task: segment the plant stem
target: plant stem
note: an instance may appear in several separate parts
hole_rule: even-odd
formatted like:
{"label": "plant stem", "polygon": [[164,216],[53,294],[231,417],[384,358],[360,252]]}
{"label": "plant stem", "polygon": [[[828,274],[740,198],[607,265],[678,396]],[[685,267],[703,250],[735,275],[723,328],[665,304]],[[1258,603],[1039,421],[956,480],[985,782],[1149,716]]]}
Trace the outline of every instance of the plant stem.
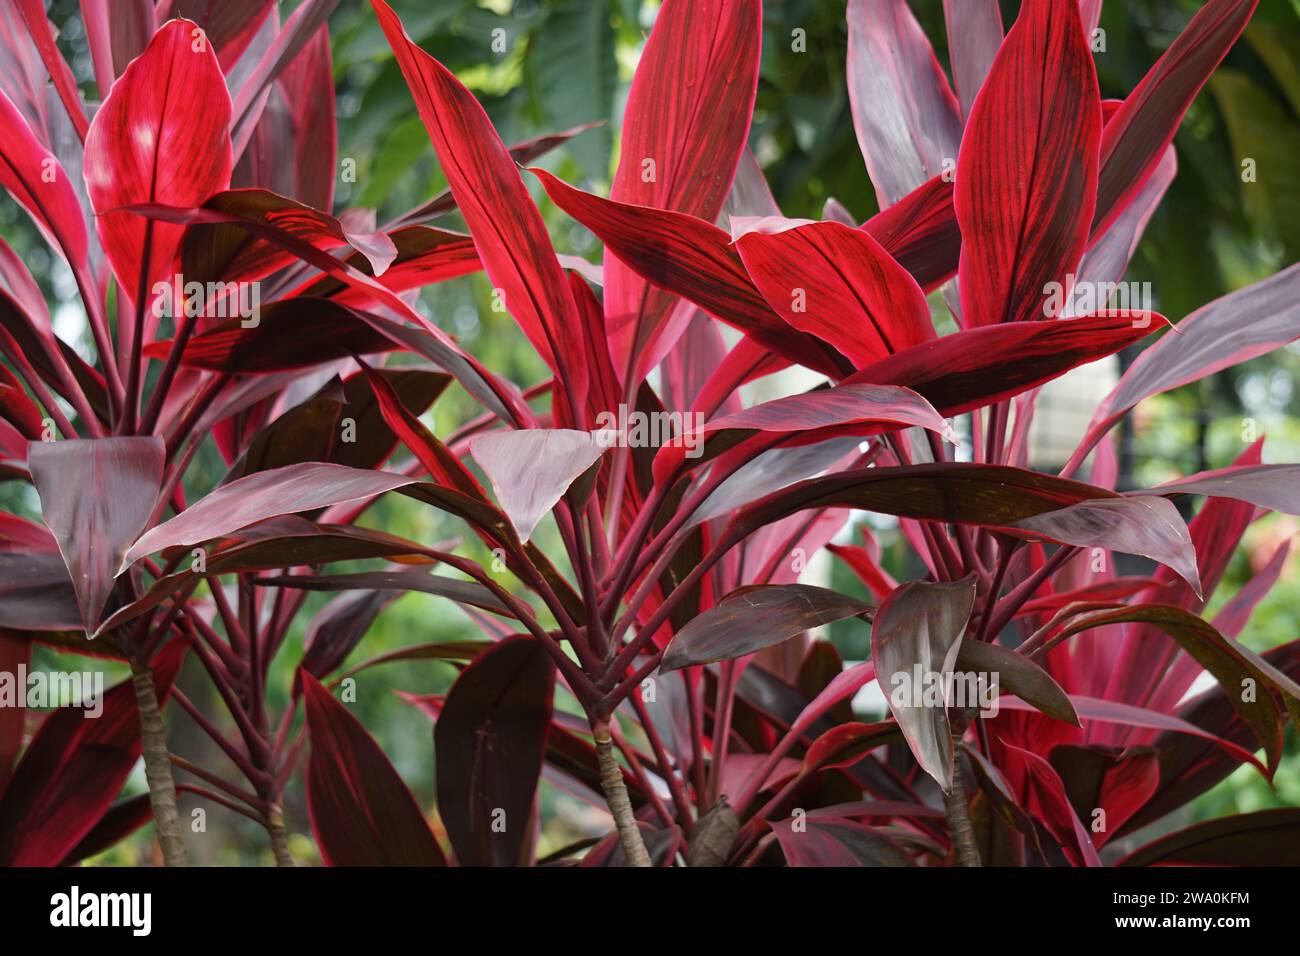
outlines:
{"label": "plant stem", "polygon": [[981,867],[981,863],[964,786],[961,763],[962,745],[959,739],[954,738],[954,761],[952,787],[950,792],[945,793],[945,813],[953,843],[956,850],[958,865],[964,867]]}
{"label": "plant stem", "polygon": [[185,866],[187,861],[186,849],[182,839],[175,787],[162,718],[151,671],[148,665],[131,659],[132,682],[136,697],[140,726],[141,743],[152,810],[155,819],[157,836],[166,866]]}
{"label": "plant stem", "polygon": [[609,718],[599,718],[593,721],[592,726],[597,753],[601,785],[616,826],[628,864],[635,867],[652,867],[651,861],[635,817],[615,754]]}
{"label": "plant stem", "polygon": [[272,802],[267,813],[267,829],[270,836],[271,845],[277,866],[282,867],[293,867],[295,864],[288,847],[288,841],[282,807],[278,802]]}

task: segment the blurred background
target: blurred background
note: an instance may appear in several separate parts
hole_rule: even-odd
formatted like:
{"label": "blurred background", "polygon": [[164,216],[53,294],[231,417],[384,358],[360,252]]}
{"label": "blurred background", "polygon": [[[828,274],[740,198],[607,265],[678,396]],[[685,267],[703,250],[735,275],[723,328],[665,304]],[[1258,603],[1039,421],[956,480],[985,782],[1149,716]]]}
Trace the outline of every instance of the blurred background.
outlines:
{"label": "blurred background", "polygon": [[[1200,306],[1295,262],[1300,248],[1300,64],[1300,0],[1263,0],[1249,28],[1192,107],[1176,138],[1179,174],[1148,227],[1126,279],[1151,283],[1155,308],[1176,322]],[[605,195],[613,172],[624,99],[658,0],[391,0],[411,35],[477,93],[507,144],[585,123],[600,123],[539,162],[566,180]],[[767,0],[760,84],[750,143],[786,216],[819,218],[832,197],[862,221],[877,209],[854,133],[844,79],[847,34],[842,0]],[[1141,404],[1117,437],[1123,489],[1229,464],[1257,435],[1266,434],[1265,461],[1300,461],[1300,349],[1292,346]],[[338,184],[336,207],[374,207],[382,223],[416,206],[447,186],[424,129],[368,3],[344,0],[330,19],[339,124],[339,158],[356,160],[356,182]],[[445,662],[391,664],[362,674],[354,708],[426,808],[435,802],[430,720],[394,693],[444,693],[455,673]],[[427,311],[491,369],[523,385],[541,380],[545,369],[508,316],[490,311],[488,282],[481,274],[429,288],[421,295]],[[1095,56],[1103,98],[1123,98],[1200,6],[1197,0],[1108,0],[1101,15],[1106,49]],[[411,594],[384,608],[353,660],[411,643],[479,637],[476,626],[446,601]],[[1036,467],[1059,467],[1101,397],[1132,356],[1124,355],[1042,400]],[[0,230],[43,284],[59,334],[83,347],[84,324],[68,270],[47,253],[25,215],[6,197],[0,198]],[[1300,802],[1300,763],[1293,729],[1275,792],[1247,766],[1197,801],[1179,822]],[[258,828],[220,807],[208,808],[208,838],[187,840],[194,863],[269,863]],[[1300,559],[1293,552],[1290,567],[1257,612],[1242,640],[1259,650],[1300,637]],[[1253,525],[1210,607],[1217,610],[1296,527],[1294,519],[1273,515]],[[368,513],[366,523],[426,542],[464,534],[454,521],[392,495]],[[53,0],[50,17],[61,29],[60,45],[88,96],[93,96],[92,68],[76,0]],[[545,830],[541,852],[559,847],[601,818],[546,784],[543,798],[555,822]],[[545,201],[541,204],[558,251],[598,258],[595,238]],[[210,768],[232,770],[196,728],[173,710],[173,748]],[[295,855],[305,863],[315,859],[300,786],[293,786],[287,811]],[[477,411],[464,393],[454,390],[434,405],[435,431],[444,435]],[[947,66],[942,0],[910,0],[910,6]],[[888,521],[873,526],[895,577],[917,576]],[[867,626],[854,620],[830,632],[846,659],[862,659],[869,645]],[[308,614],[276,662],[277,707],[285,702]],[[99,858],[104,863],[141,862],[155,852],[149,830]],[[208,446],[195,464],[194,489],[211,488],[225,471],[220,457]],[[181,683],[196,701],[221,707],[200,674],[187,674]],[[29,512],[36,503],[12,482],[0,484],[0,502]],[[858,594],[862,587],[838,562],[824,571],[835,588]],[[1257,160],[1257,181],[1242,182],[1241,159]],[[1004,24],[1013,21],[1018,3],[1003,1]],[[804,31],[805,49],[791,49],[795,30]],[[936,295],[935,317],[951,322]],[[308,612],[328,600],[318,595],[307,604]],[[183,796],[183,814],[198,804]]]}

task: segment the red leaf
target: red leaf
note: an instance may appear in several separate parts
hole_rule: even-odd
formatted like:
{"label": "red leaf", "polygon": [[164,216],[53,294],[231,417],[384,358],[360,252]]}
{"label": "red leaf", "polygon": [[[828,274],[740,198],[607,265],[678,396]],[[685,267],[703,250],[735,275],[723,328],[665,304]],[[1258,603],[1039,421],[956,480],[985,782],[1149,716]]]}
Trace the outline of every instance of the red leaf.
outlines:
{"label": "red leaf", "polygon": [[[352,356],[392,351],[398,346],[355,311],[331,299],[294,297],[259,306],[256,325],[245,325],[246,319],[233,318],[215,325],[187,341],[181,357],[182,366],[239,373],[264,373],[304,368]],[[143,350],[146,357],[163,359],[171,352],[171,340],[155,342]]]}
{"label": "red leaf", "polygon": [[321,27],[285,68],[278,81],[289,115],[293,143],[292,160],[296,188],[292,195],[307,205],[324,210],[332,210],[336,175],[337,133],[334,108],[335,98],[329,27]]}
{"label": "red leaf", "polygon": [[1061,777],[1073,806],[1081,819],[1091,820],[1094,811],[1099,809],[1105,812],[1104,827],[1094,832],[1093,843],[1099,848],[1119,832],[1123,826],[1146,803],[1159,787],[1159,760],[1155,749],[1132,749],[1122,752],[1093,747],[1058,745],[1050,753],[1050,761]]}
{"label": "red leaf", "polygon": [[172,20],[159,29],[143,54],[128,66],[94,117],[86,139],[85,176],[100,238],[121,289],[132,299],[169,271],[183,231],[179,225],[152,223],[119,208],[146,202],[195,207],[229,185],[232,163],[229,129],[231,101],[216,57],[192,21]]}
{"label": "red leaf", "polygon": [[544,648],[529,636],[515,636],[496,643],[467,666],[454,683],[435,726],[438,808],[461,866],[521,866],[550,726],[555,669]]}
{"label": "red leaf", "polygon": [[[232,189],[205,199],[204,207],[215,212],[271,226],[319,250],[332,250],[348,244],[365,260],[355,264],[372,276],[383,276],[398,253],[393,240],[386,233],[352,229],[330,214],[264,189]],[[232,222],[198,223],[186,233],[183,244],[183,263],[187,281],[251,282],[265,277],[295,261],[295,253],[261,234],[247,231]]]}
{"label": "red leaf", "polygon": [[598,236],[612,253],[657,286],[674,292],[749,335],[753,340],[794,361],[833,376],[840,377],[849,363],[820,341],[785,324],[754,287],[727,233],[708,222],[685,214],[623,204],[574,189],[543,170],[529,169],[538,177],[552,201]]}
{"label": "red leaf", "polygon": [[311,750],[306,777],[308,807],[313,829],[325,864],[332,866],[446,866],[445,859],[415,799],[385,755],[357,718],[309,673],[300,671]]}
{"label": "red leaf", "polygon": [[148,523],[162,482],[165,444],[160,436],[69,440],[30,443],[29,460],[34,484],[39,492],[43,518],[58,542],[74,586],[85,630],[93,634],[112,588],[123,554]]}
{"label": "red leaf", "polygon": [[1076,862],[1088,866],[1102,866],[1088,830],[1083,826],[1068,799],[1063,782],[1053,767],[1039,755],[1002,742],[1001,747],[1005,748],[1007,764],[1018,771],[1023,783],[1022,801],[1031,814],[1045,825],[1061,846]]}
{"label": "red leaf", "polygon": [[17,108],[4,92],[0,90],[0,183],[20,205],[26,209],[53,247],[59,250],[74,267],[79,267],[87,258],[88,238],[84,216],[71,180],[56,158],[43,147]]}
{"label": "red leaf", "polygon": [[521,179],[518,170],[482,108],[454,75],[410,40],[393,10],[381,0],[373,0],[373,5],[430,136],[458,207],[467,222],[487,274],[504,299],[503,303],[548,365],[562,376],[574,408],[585,408],[587,379],[581,327],[573,297],[560,269],[541,217]]}
{"label": "red leaf", "polygon": [[797,226],[772,234],[750,231],[735,242],[748,274],[773,310],[779,313],[789,324],[827,341],[859,367],[935,337],[927,302],[916,281],[866,232],[829,221]]}
{"label": "red leaf", "polygon": [[[711,223],[721,211],[748,135],[758,77],[762,27],[761,4],[750,0],[667,0],[660,9],[638,65],[625,110],[619,165],[610,191],[611,201],[682,212]],[[685,314],[669,329],[677,303],[673,295],[660,288],[648,289],[642,276],[617,259],[606,262],[605,311],[610,350],[618,373],[639,382],[660,360],[684,328]]]}
{"label": "red leaf", "polygon": [[[134,688],[129,680],[108,689],[102,699],[102,713],[92,718],[82,708],[67,706],[55,710],[46,718],[21,758],[0,804],[0,863],[11,866],[56,866],[96,827],[120,791],[140,755],[139,726]],[[185,646],[177,641],[166,645],[153,664],[155,688],[160,704],[166,701],[182,661]]]}
{"label": "red leaf", "polygon": [[963,320],[968,327],[1048,317],[1043,309],[1050,283],[1061,283],[1077,265],[1086,247],[1096,199],[1101,110],[1095,70],[1074,3],[1055,0],[1025,0],[1019,18],[1008,34],[971,112],[958,161],[955,206],[963,238],[959,270]]}
{"label": "red leaf", "polygon": [[[0,801],[3,796],[14,767],[14,763],[22,743],[25,720],[24,696],[19,694],[11,705],[0,708]],[[20,668],[28,664],[30,658],[31,642],[0,635],[0,674],[17,675]]]}
{"label": "red leaf", "polygon": [[1118,351],[1149,334],[1164,318],[1153,313],[1106,312],[1078,319],[1037,321],[967,329],[918,345],[864,367],[845,380],[843,384],[863,383],[892,384],[909,387],[927,399],[941,414],[951,416],[999,401],[1040,385],[1076,367]]}

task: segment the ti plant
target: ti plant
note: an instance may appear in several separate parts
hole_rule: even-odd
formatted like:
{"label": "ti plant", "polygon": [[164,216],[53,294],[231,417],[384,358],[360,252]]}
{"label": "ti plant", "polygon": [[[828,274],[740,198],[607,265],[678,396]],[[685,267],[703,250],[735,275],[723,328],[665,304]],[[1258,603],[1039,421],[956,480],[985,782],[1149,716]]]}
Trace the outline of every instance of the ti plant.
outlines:
{"label": "ti plant", "polygon": [[[1300,716],[1300,641],[1257,655],[1235,640],[1287,561],[1287,547],[1211,621],[1201,615],[1246,527],[1267,510],[1300,514],[1300,465],[1263,465],[1262,439],[1227,467],[1149,489],[1119,490],[1110,430],[1141,400],[1287,344],[1300,335],[1298,266],[1170,322],[1143,303],[1107,301],[1176,169],[1172,138],[1188,107],[1252,16],[1256,0],[1209,0],[1125,100],[1101,101],[1090,46],[1100,2],[1025,0],[1005,37],[996,2],[945,2],[954,90],[904,0],[850,0],[847,74],[856,132],[882,212],[860,224],[833,206],[824,222],[783,218],[748,147],[763,33],[758,0],[664,0],[627,96],[619,164],[607,199],[520,166],[568,134],[506,148],[473,94],[411,39],[383,0],[372,2],[451,189],[381,230],[360,210],[331,214],[334,164],[326,3],[307,0],[280,26],[271,3],[235,23],[168,20],[131,57],[88,15],[103,102],[89,122],[38,3],[19,2],[4,34],[22,65],[0,97],[0,179],[72,268],[98,352],[92,365],[55,337],[30,275],[2,245],[5,477],[35,484],[43,523],[3,514],[2,650],[18,660],[33,640],[130,659],[136,693],[116,695],[112,773],[70,759],[102,727],[49,717],[18,761],[0,807],[0,849],[6,861],[65,862],[138,826],[144,804],[110,806],[142,747],[165,861],[183,861],[170,764],[202,780],[197,792],[258,819],[287,863],[282,806],[306,743],[305,796],[321,858],[335,865],[1060,865],[1295,862],[1298,811],[1271,811],[1204,823],[1118,855],[1105,844],[1166,816],[1246,762],[1270,776],[1283,760],[1285,723]],[[330,687],[378,662],[436,658],[460,668],[448,694],[411,700],[433,718],[439,833],[375,741]],[[551,374],[523,388],[494,374],[413,306],[408,291],[480,270]],[[1059,476],[1028,467],[1028,434],[1041,386],[1139,342],[1144,344]],[[384,602],[408,590],[457,601],[483,629],[484,641],[427,642],[342,670]],[[415,542],[354,524],[371,500],[393,492],[462,520],[486,548]],[[538,858],[540,780],[608,809],[614,829]],[[288,708],[267,713],[268,669],[309,591],[344,591],[314,620]],[[239,784],[167,753],[159,708],[170,692],[245,777]],[[898,584],[872,545],[831,544],[855,510],[894,516],[924,575]],[[557,255],[528,184],[604,242],[601,266]],[[181,649],[191,650],[222,697],[235,737],[172,687]],[[809,556],[827,547],[864,580],[871,603],[798,581]],[[482,415],[439,438],[420,416],[453,380],[482,406]],[[809,629],[851,617],[871,621],[871,658],[849,666]],[[796,365],[819,377],[815,388],[746,407],[740,389]],[[186,470],[210,433],[231,469],[217,488],[186,488]],[[888,704],[879,721],[858,721],[849,702],[875,681]],[[1113,551],[1153,561],[1147,576],[1114,574]],[[957,329],[939,336],[926,295],[935,291]],[[376,570],[329,573],[326,564],[383,558]],[[468,235],[423,224],[455,208]],[[561,547],[548,555],[533,538],[543,522]],[[1205,498],[1189,524],[1174,502]],[[1202,673],[1218,683],[1188,698]]]}

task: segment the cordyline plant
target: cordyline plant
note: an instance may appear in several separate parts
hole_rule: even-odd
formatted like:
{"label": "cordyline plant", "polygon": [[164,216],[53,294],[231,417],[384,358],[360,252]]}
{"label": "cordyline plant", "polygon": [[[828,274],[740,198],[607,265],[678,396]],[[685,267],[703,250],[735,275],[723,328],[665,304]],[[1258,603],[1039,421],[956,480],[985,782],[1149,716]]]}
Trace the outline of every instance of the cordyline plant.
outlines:
{"label": "cordyline plant", "polygon": [[[1300,641],[1258,656],[1235,640],[1286,562],[1286,547],[1210,622],[1200,615],[1247,526],[1266,511],[1300,512],[1300,466],[1262,464],[1262,441],[1227,467],[1146,490],[1119,490],[1108,432],[1141,400],[1284,345],[1300,335],[1297,266],[1181,319],[1105,304],[1176,168],[1171,140],[1187,108],[1251,17],[1255,0],[1209,0],[1124,101],[1101,101],[1089,46],[1099,1],[1027,0],[1004,38],[997,2],[945,2],[956,95],[903,0],[850,1],[848,79],[857,134],[883,212],[858,225],[833,207],[823,223],[783,218],[747,148],[763,31],[758,0],[665,0],[645,47],[624,114],[620,163],[607,200],[530,169],[551,200],[605,243],[600,269],[557,256],[518,166],[569,134],[506,148],[469,90],[407,37],[391,8],[373,2],[451,189],[379,231],[357,211],[331,216],[333,160],[326,16],[333,4],[306,2],[280,27],[269,3],[235,22],[167,21],[130,48],[84,4],[103,102],[89,122],[38,3],[20,3],[5,36],[24,65],[1,101],[0,178],[71,266],[99,352],[93,367],[55,338],[33,282],[12,254],[4,255],[5,475],[36,485],[44,524],[3,515],[5,652],[23,661],[31,639],[130,659],[136,691],[114,690],[111,725],[61,711],[46,719],[23,753],[0,803],[0,844],[6,862],[66,862],[107,845],[141,822],[143,803],[110,805],[142,746],[165,860],[184,859],[169,762],[207,783],[196,791],[262,821],[286,863],[282,801],[307,741],[306,799],[321,857],[334,864],[514,865],[537,861],[539,780],[609,808],[616,830],[538,861],[590,865],[1100,865],[1106,843],[1166,816],[1246,762],[1270,777],[1282,760],[1286,719],[1300,717]],[[377,659],[450,659],[461,669],[447,695],[412,699],[433,717],[441,838],[374,740],[329,689],[347,658],[385,602],[405,590],[441,595],[466,606],[487,640],[420,644]],[[494,375],[414,308],[403,292],[480,269],[552,374],[525,390]],[[1060,476],[1028,469],[1028,433],[1038,389],[1056,376],[1156,335],[1107,398]],[[1296,810],[1212,820],[1106,861],[1126,864],[1295,862]],[[233,740],[177,690],[170,694],[217,741],[246,779],[238,785],[167,752],[159,713],[186,647],[200,659],[236,726]],[[863,579],[876,604],[797,581],[806,561],[845,526],[852,508],[893,516],[928,573],[899,585],[872,546],[829,545]],[[353,525],[370,500],[393,491],[459,518],[493,553],[485,567],[454,545],[421,544]],[[344,591],[313,621],[289,708],[267,714],[267,669],[309,590]],[[483,405],[483,415],[439,439],[419,417],[451,379]],[[808,629],[853,616],[871,621],[872,659],[849,667]],[[744,408],[739,388],[794,365],[825,377],[816,389]],[[209,431],[232,467],[225,481],[190,503],[181,479]],[[848,701],[874,680],[889,704],[883,720],[858,722]],[[937,335],[925,295],[940,288],[959,330]],[[201,309],[150,306],[189,281],[200,283]],[[1150,576],[1115,576],[1111,551],[1152,559]],[[22,723],[3,713],[5,768],[19,748]],[[550,519],[564,554],[547,555],[530,539]],[[328,563],[386,558],[380,570],[325,574]],[[456,207],[468,236],[422,225]],[[113,760],[89,768],[82,758],[108,734]],[[57,128],[68,116],[81,134],[65,158]],[[1170,499],[1206,496],[1189,525]],[[437,367],[387,363],[391,352],[409,352]],[[380,469],[400,443],[414,461]],[[956,460],[956,435],[968,435],[971,460]],[[1218,685],[1186,697],[1203,671]],[[741,333],[728,348],[718,321]]]}

